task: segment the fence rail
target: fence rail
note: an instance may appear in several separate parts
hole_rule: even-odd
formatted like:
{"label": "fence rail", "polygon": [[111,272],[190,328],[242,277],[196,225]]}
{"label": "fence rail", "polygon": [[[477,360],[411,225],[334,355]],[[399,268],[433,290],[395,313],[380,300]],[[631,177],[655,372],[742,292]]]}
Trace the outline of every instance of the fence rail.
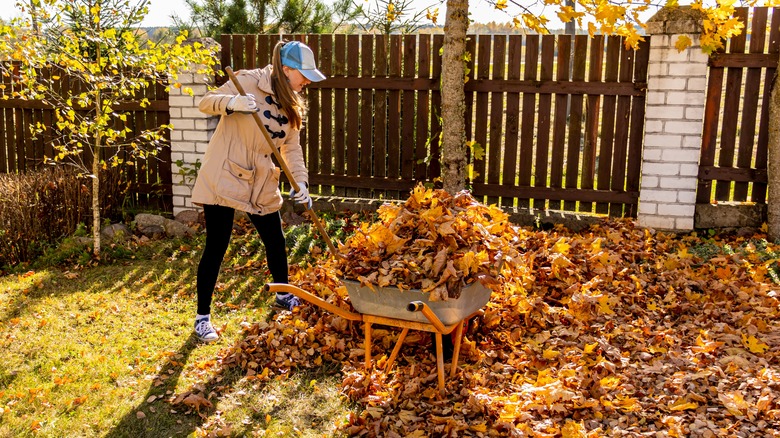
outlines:
{"label": "fence rail", "polygon": [[[638,195],[649,42],[645,41],[637,51],[624,49],[623,40],[619,37],[471,35],[468,41],[470,79],[465,83],[467,138],[479,146],[465,151],[469,166],[473,194],[506,207],[549,208],[627,216],[635,216]],[[302,134],[312,183],[325,195],[402,198],[418,182],[430,182],[440,176],[440,82],[443,35],[413,35],[284,35],[284,39],[305,41],[312,49],[327,80],[308,86],[309,120]],[[223,35],[221,61],[235,69],[263,67],[269,63],[278,35]]]}

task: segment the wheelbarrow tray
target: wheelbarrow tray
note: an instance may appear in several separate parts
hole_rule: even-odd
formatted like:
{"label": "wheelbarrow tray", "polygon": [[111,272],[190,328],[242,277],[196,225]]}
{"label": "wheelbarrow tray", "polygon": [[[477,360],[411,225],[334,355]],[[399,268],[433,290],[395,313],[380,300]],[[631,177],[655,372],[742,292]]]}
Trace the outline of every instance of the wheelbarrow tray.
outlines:
{"label": "wheelbarrow tray", "polygon": [[491,290],[487,288],[478,281],[464,287],[458,298],[451,298],[444,301],[429,301],[429,293],[417,289],[407,290],[402,290],[397,287],[362,286],[360,282],[349,280],[342,280],[348,292],[352,305],[358,313],[418,322],[428,323],[428,319],[420,312],[412,312],[406,309],[409,303],[415,301],[422,301],[433,311],[443,324],[448,326],[458,323],[486,305],[490,298]]}

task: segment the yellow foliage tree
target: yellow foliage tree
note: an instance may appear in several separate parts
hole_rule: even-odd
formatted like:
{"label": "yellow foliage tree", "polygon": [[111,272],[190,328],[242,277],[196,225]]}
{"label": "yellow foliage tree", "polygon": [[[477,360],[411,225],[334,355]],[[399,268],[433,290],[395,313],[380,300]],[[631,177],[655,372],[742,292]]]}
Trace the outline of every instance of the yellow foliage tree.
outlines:
{"label": "yellow foliage tree", "polygon": [[[215,48],[208,48],[198,42],[188,42],[184,33],[178,36],[174,43],[156,43],[141,37],[146,35],[137,28],[147,9],[130,7],[127,2],[112,0],[32,0],[30,8],[28,3],[16,5],[29,14],[0,27],[0,59],[6,60],[0,66],[0,73],[12,78],[13,90],[3,89],[2,97],[43,101],[55,109],[52,127],[38,123],[29,127],[35,136],[48,131],[54,156],[45,157],[46,161],[66,163],[77,168],[80,173],[92,178],[92,197],[94,253],[99,255],[101,216],[99,202],[100,184],[99,171],[110,166],[132,165],[135,159],[152,157],[164,146],[164,132],[170,125],[156,127],[131,135],[125,124],[126,116],[120,109],[120,103],[136,100],[146,88],[162,84],[179,87],[178,74],[194,65],[200,65],[201,72],[210,71],[216,62]],[[72,81],[66,92],[59,89],[59,83],[62,77]],[[148,98],[141,101],[142,106],[148,105]]]}

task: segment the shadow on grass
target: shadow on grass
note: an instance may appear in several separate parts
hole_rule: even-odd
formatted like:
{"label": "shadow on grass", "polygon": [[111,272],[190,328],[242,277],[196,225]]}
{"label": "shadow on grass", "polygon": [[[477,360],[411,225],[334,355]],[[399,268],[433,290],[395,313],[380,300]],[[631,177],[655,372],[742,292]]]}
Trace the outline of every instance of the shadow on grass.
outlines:
{"label": "shadow on grass", "polygon": [[[128,412],[116,425],[111,431],[104,435],[105,438],[157,438],[163,436],[187,436],[193,432],[205,422],[207,416],[185,415],[187,409],[185,405],[174,406],[170,405],[167,400],[175,389],[189,356],[198,346],[200,342],[193,332],[176,353],[170,354],[168,361],[161,367],[140,404]],[[222,379],[219,385],[232,386],[238,378],[232,379]],[[213,386],[213,382],[208,382],[206,388]],[[154,396],[153,402],[148,401]]]}

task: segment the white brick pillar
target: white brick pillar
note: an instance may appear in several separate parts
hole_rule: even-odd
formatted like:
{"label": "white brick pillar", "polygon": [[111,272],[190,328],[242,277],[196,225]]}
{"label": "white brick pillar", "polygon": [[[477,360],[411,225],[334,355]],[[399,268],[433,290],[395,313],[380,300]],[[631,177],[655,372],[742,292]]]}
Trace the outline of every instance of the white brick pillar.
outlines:
{"label": "white brick pillar", "polygon": [[[651,39],[648,70],[648,88],[646,101],[645,132],[638,216],[639,226],[668,230],[681,231],[692,230],[694,225],[695,203],[705,101],[708,55],[702,52],[700,45],[701,19],[699,13],[686,7],[663,9],[648,21],[647,33],[652,35]],[[694,44],[681,52],[674,46],[681,35],[689,37]]]}
{"label": "white brick pillar", "polygon": [[[193,66],[189,72],[179,74],[178,79],[182,86],[178,88],[171,87],[169,97],[170,122],[173,126],[171,133],[171,152],[173,191],[173,210],[174,216],[182,211],[198,208],[191,203],[191,194],[199,164],[203,159],[208,143],[217,125],[219,117],[206,115],[198,110],[198,105],[202,97],[214,83],[214,75],[191,73],[199,69]],[[183,91],[187,88],[192,89],[192,95]]]}

